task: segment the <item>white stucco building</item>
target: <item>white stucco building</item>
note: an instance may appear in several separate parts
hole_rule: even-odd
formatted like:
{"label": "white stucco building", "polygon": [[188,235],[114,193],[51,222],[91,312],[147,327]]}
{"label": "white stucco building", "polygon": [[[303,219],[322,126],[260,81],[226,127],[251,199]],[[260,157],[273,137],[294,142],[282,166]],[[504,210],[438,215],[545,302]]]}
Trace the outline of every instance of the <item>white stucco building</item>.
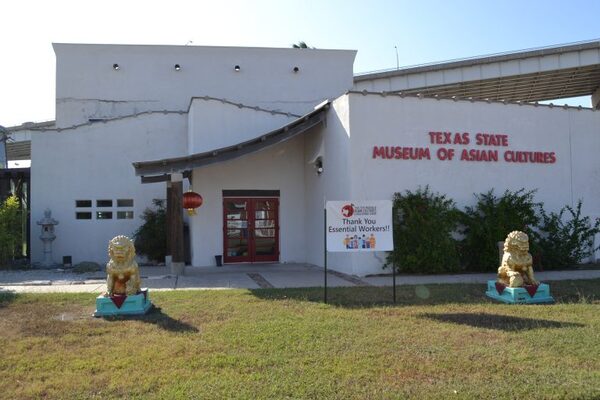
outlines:
{"label": "white stucco building", "polygon": [[[31,194],[32,221],[39,219],[47,207],[60,222],[54,247],[55,259],[70,255],[74,263],[86,260],[105,262],[106,242],[117,234],[131,235],[141,222],[139,216],[156,198],[166,198],[166,182],[185,177],[184,185],[203,195],[204,203],[195,217],[189,217],[191,260],[193,266],[215,265],[215,255],[222,255],[225,262],[296,262],[323,265],[323,201],[392,199],[393,193],[426,185],[455,199],[460,207],[474,203],[473,194],[490,190],[538,189],[537,197],[552,211],[583,198],[586,216],[600,217],[600,111],[600,42],[581,44],[357,76],[353,76],[354,51],[339,50],[54,44],[57,59],[56,126],[34,130],[32,137]],[[331,254],[328,266],[346,273],[361,275],[380,272],[384,253]],[[592,108],[539,105],[535,101],[592,94]],[[42,258],[41,242],[32,240],[32,262]]]}

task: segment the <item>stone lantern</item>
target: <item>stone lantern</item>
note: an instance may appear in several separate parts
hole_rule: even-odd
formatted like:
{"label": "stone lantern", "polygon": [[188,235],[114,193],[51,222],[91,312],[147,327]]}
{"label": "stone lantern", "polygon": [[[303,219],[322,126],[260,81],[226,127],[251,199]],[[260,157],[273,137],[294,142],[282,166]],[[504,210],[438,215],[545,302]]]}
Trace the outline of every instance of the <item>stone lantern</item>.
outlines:
{"label": "stone lantern", "polygon": [[52,242],[55,240],[56,236],[54,232],[54,226],[59,224],[59,222],[51,217],[51,210],[47,208],[44,212],[44,218],[36,222],[41,226],[41,233],[40,238],[44,245],[43,256],[43,260],[40,265],[44,267],[49,267],[54,265],[52,254]]}

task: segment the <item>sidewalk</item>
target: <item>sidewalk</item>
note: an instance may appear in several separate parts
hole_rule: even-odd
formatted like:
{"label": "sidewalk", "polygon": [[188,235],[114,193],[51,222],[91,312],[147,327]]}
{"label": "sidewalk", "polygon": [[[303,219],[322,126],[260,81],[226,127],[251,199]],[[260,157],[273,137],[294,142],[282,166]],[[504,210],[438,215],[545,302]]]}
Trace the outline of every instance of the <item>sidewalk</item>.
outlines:
{"label": "sidewalk", "polygon": [[[255,264],[253,265],[229,265],[221,267],[186,267],[184,275],[179,276],[171,275],[167,267],[141,267],[142,286],[155,290],[189,290],[243,288],[247,289],[317,287],[323,286],[324,277],[322,268],[303,264]],[[23,271],[0,271],[0,291],[7,291],[23,293],[70,292],[77,293],[103,293],[106,289],[106,279],[103,272],[76,274],[71,272],[58,270],[27,270]],[[479,283],[484,284],[497,276],[493,273],[477,274],[427,275],[397,275],[396,285],[420,285],[444,283]],[[334,271],[328,271],[328,287],[379,286],[392,286],[392,276],[356,277]],[[600,278],[600,270],[576,270],[572,271],[558,271],[536,272],[536,278],[541,281],[547,281],[573,279],[591,279]]]}

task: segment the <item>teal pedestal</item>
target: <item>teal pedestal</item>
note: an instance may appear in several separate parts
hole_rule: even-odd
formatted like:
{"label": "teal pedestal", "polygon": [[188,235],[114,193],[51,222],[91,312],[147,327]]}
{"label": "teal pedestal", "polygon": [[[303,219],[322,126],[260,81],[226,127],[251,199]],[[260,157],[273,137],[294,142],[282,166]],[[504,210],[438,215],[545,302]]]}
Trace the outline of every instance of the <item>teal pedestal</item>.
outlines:
{"label": "teal pedestal", "polygon": [[125,296],[126,295],[115,295],[108,297],[100,294],[96,299],[96,310],[93,315],[96,317],[124,315],[142,315],[147,313],[151,309],[152,305],[149,299],[149,294],[147,289],[142,289],[138,294]]}
{"label": "teal pedestal", "polygon": [[550,294],[550,288],[548,284],[541,283],[538,287],[532,286],[513,288],[500,284],[493,280],[488,280],[486,295],[491,298],[505,303],[514,304],[530,304],[551,303],[555,302],[553,298]]}

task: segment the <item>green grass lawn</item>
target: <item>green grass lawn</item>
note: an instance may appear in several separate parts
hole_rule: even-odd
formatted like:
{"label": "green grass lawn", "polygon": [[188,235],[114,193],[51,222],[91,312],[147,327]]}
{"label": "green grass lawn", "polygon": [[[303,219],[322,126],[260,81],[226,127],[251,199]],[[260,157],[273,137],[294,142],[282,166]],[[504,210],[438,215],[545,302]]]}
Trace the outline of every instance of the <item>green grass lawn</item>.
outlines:
{"label": "green grass lawn", "polygon": [[0,398],[106,398],[290,399],[481,398],[600,398],[600,280],[551,282],[551,287],[558,304],[521,306],[491,303],[484,295],[485,285],[435,285],[398,287],[398,304],[390,304],[391,289],[369,288],[330,289],[331,304],[321,304],[321,289],[151,292],[151,297],[158,309],[145,317],[100,319],[92,318],[95,296],[87,294],[0,295]]}

